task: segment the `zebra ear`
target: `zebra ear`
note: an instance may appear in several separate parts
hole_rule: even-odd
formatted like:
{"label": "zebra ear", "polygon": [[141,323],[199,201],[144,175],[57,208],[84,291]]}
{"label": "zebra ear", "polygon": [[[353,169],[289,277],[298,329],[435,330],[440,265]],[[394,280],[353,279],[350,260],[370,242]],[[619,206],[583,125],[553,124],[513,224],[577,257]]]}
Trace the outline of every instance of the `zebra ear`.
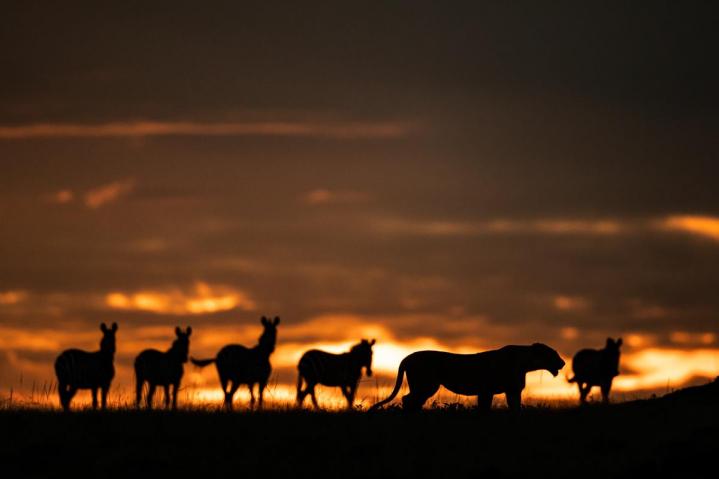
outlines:
{"label": "zebra ear", "polygon": [[113,322],[111,328],[113,332],[117,331],[118,330],[118,326],[116,322]]}
{"label": "zebra ear", "polygon": [[103,323],[105,322],[101,323],[100,328],[103,333],[107,332],[107,327],[105,323]]}
{"label": "zebra ear", "polygon": [[280,323],[280,319],[277,315],[274,319],[273,325],[274,324],[276,326]]}
{"label": "zebra ear", "polygon": [[177,326],[175,330],[176,336],[178,336],[179,337],[182,333],[181,329],[178,325],[178,328]]}
{"label": "zebra ear", "polygon": [[268,324],[268,321],[266,317],[264,316],[262,316],[261,320],[261,324],[266,325]]}
{"label": "zebra ear", "polygon": [[623,343],[622,338],[618,338],[615,343],[616,343],[617,347],[621,346]]}
{"label": "zebra ear", "polygon": [[372,346],[376,343],[376,339],[373,339],[369,342],[370,346]]}
{"label": "zebra ear", "polygon": [[186,329],[186,336],[190,336],[192,332],[192,328],[193,327],[189,326]]}
{"label": "zebra ear", "polygon": [[614,342],[612,338],[610,337],[608,337],[606,341],[606,345],[607,347],[612,346]]}

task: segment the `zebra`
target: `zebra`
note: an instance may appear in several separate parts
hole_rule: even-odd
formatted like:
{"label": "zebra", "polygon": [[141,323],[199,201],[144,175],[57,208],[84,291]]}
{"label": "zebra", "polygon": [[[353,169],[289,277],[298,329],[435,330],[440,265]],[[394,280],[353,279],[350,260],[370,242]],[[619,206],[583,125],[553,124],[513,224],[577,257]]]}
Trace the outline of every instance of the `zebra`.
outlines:
{"label": "zebra", "polygon": [[623,340],[619,337],[616,341],[611,338],[607,338],[605,349],[583,349],[575,354],[572,363],[574,377],[567,381],[571,383],[577,383],[580,395],[580,404],[585,404],[588,395],[593,386],[600,386],[604,404],[608,402],[613,378],[619,375],[620,346]]}
{"label": "zebra", "polygon": [[275,317],[272,321],[263,316],[260,321],[264,328],[257,345],[251,348],[236,344],[231,344],[223,347],[213,359],[199,359],[191,358],[192,363],[200,367],[204,367],[212,363],[216,364],[219,378],[224,395],[224,406],[231,411],[233,407],[233,396],[241,384],[247,384],[250,394],[250,409],[255,406],[254,385],[258,383],[259,404],[257,408],[261,409],[263,404],[263,394],[271,373],[270,355],[274,352],[277,336],[277,327],[280,322],[280,317]]}
{"label": "zebra", "polygon": [[77,349],[69,349],[62,352],[56,359],[54,367],[58,382],[58,391],[61,406],[65,412],[70,410],[70,403],[78,389],[90,389],[92,394],[92,404],[93,410],[97,409],[98,404],[97,391],[101,389],[101,406],[104,411],[107,405],[107,396],[115,371],[113,363],[116,349],[116,332],[118,328],[117,323],[113,323],[109,329],[103,322],[100,326],[103,336],[100,342],[100,351],[90,352]]}
{"label": "zebra", "polygon": [[[302,407],[305,398],[309,394],[316,409],[320,409],[315,394],[315,385],[320,384],[327,386],[340,386],[343,395],[347,401],[349,410],[353,408],[356,391],[364,367],[368,378],[372,376],[371,366],[372,362],[372,347],[376,342],[375,338],[370,341],[363,339],[351,348],[349,352],[338,354],[334,354],[315,349],[305,352],[298,363],[297,402],[298,407]],[[307,384],[302,390],[303,382]]]}
{"label": "zebra", "polygon": [[173,342],[171,348],[165,352],[154,349],[146,349],[137,356],[134,362],[136,381],[136,407],[140,408],[144,383],[148,382],[148,391],[146,397],[146,408],[151,410],[154,393],[157,386],[163,386],[165,408],[169,408],[171,397],[173,410],[177,409],[177,394],[183,374],[183,364],[188,361],[189,339],[193,329],[188,326],[184,333],[180,327],[176,327],[175,332],[177,338]]}

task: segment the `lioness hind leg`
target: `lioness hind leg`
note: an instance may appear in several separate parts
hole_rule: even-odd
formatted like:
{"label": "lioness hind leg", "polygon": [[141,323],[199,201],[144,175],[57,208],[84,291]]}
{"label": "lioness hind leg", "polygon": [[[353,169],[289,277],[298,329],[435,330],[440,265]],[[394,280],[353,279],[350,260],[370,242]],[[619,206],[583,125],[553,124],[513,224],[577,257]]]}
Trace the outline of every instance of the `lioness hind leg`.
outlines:
{"label": "lioness hind leg", "polygon": [[413,385],[409,380],[410,393],[402,397],[403,407],[404,410],[417,410],[421,409],[425,402],[438,391],[440,385],[421,384],[423,385]]}

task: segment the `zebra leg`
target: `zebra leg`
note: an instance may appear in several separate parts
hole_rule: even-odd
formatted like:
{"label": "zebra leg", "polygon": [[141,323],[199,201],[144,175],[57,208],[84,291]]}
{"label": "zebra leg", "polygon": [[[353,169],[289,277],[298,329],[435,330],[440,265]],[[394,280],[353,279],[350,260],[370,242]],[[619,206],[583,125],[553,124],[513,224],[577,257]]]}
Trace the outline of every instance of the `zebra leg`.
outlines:
{"label": "zebra leg", "polygon": [[239,387],[241,383],[234,381],[232,381],[230,389],[225,394],[225,405],[229,411],[233,409],[233,401],[234,395]]}
{"label": "zebra leg", "polygon": [[315,408],[319,410],[321,408],[320,407],[316,398],[315,391],[315,384],[312,384],[311,387],[308,385],[309,393],[311,397],[312,402]]}
{"label": "zebra leg", "polygon": [[601,391],[604,405],[609,403],[609,397],[612,383],[612,379],[607,382],[603,383],[600,387],[601,387]]}
{"label": "zebra leg", "polygon": [[301,374],[298,374],[297,388],[297,392],[296,399],[297,407],[301,408],[302,406],[303,401],[307,393],[303,394],[303,392],[302,388],[303,382],[303,378]]}
{"label": "zebra leg", "polygon": [[231,397],[228,396],[228,389],[227,389],[229,381],[228,379],[222,376],[220,376],[220,381],[222,390],[225,397],[224,404],[224,405],[227,409],[231,409],[232,408],[231,401],[232,403]]}
{"label": "zebra leg", "polygon": [[267,384],[262,382],[258,384],[259,394],[258,408],[260,411],[263,407],[263,400],[264,390]]}
{"label": "zebra leg", "polygon": [[152,405],[154,393],[155,393],[156,385],[152,383],[149,383],[148,392],[146,398],[146,406],[148,410],[152,410]]}
{"label": "zebra leg", "polygon": [[255,402],[254,389],[254,383],[248,383],[247,385],[249,390],[250,396],[250,409],[253,409],[254,407]]}
{"label": "zebra leg", "polygon": [[58,383],[58,392],[61,408],[66,411],[68,410],[68,405],[66,400],[67,392],[67,385],[63,383]]}
{"label": "zebra leg", "polygon": [[140,408],[141,407],[141,403],[142,393],[144,383],[144,379],[137,377],[136,380],[136,408]]}
{"label": "zebra leg", "polygon": [[91,389],[92,399],[92,406],[93,410],[97,410],[98,404],[98,398],[97,394],[98,392],[98,388],[96,387]]}
{"label": "zebra leg", "polygon": [[77,392],[77,388],[73,386],[69,386],[68,390],[67,390],[65,398],[66,402],[66,411],[70,411],[70,404],[72,399],[76,393]]}
{"label": "zebra leg", "polygon": [[583,405],[587,403],[587,397],[591,389],[591,385],[588,383],[579,383],[580,393],[580,403]]}
{"label": "zebra leg", "polygon": [[177,395],[179,387],[179,383],[175,383],[173,384],[172,393],[172,409],[175,410],[177,409]]}
{"label": "zebra leg", "polygon": [[169,409],[170,403],[170,388],[169,384],[165,384],[164,386],[163,384],[164,394],[164,403],[165,409]]}
{"label": "zebra leg", "polygon": [[351,410],[353,409],[356,392],[357,386],[358,385],[348,386],[347,398],[348,404],[348,409]]}
{"label": "zebra leg", "polygon": [[107,398],[109,390],[110,385],[106,385],[101,388],[101,406],[102,410],[106,410],[107,406]]}

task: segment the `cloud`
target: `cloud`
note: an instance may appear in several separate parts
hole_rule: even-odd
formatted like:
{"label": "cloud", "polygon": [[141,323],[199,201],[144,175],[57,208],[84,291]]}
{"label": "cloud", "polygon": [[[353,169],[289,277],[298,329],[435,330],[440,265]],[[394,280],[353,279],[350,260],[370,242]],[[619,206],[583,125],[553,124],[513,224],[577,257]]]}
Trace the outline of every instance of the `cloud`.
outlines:
{"label": "cloud", "polygon": [[580,297],[560,295],[553,298],[553,303],[555,308],[560,311],[569,312],[576,312],[586,310],[589,306],[589,302],[585,299]]}
{"label": "cloud", "polygon": [[48,196],[47,198],[49,202],[57,204],[65,204],[70,203],[74,200],[75,196],[74,192],[70,189],[62,189]]}
{"label": "cloud", "polygon": [[397,218],[380,218],[372,221],[371,227],[378,232],[386,234],[403,234],[423,236],[469,236],[515,234],[575,235],[595,235],[606,236],[619,234],[627,230],[628,226],[618,220],[606,219],[598,220],[564,219],[514,220],[504,219],[485,221],[472,221],[412,220]]}
{"label": "cloud", "polygon": [[415,129],[413,125],[403,122],[382,121],[374,122],[323,122],[301,121],[269,122],[235,122],[213,123],[145,121],[115,122],[102,124],[44,123],[0,127],[0,140],[13,140],[59,138],[114,138],[168,136],[264,136],[291,137],[310,137],[342,139],[389,139],[407,136]]}
{"label": "cloud", "polygon": [[711,216],[685,215],[678,215],[668,217],[659,223],[659,227],[666,230],[682,232],[703,237],[717,241],[719,241],[719,218]]}
{"label": "cloud", "polygon": [[344,190],[333,190],[323,189],[319,188],[305,193],[300,197],[304,203],[315,206],[317,205],[346,203],[357,203],[366,201],[370,198],[366,193]]}
{"label": "cloud", "polygon": [[88,208],[95,209],[99,208],[118,199],[134,190],[135,185],[135,181],[131,179],[113,182],[88,191],[84,197],[85,204]]}
{"label": "cloud", "polygon": [[209,284],[204,282],[196,282],[191,293],[177,289],[161,291],[146,290],[130,293],[116,291],[107,294],[105,298],[106,305],[113,309],[147,311],[161,314],[180,315],[191,315],[212,313],[231,310],[236,308],[248,311],[255,309],[255,304],[246,293],[226,286]]}
{"label": "cloud", "polygon": [[685,331],[673,331],[669,337],[672,343],[683,345],[703,345],[705,346],[713,344],[716,340],[716,336],[714,333],[708,332],[693,333]]}
{"label": "cloud", "polygon": [[26,291],[16,290],[11,290],[9,291],[4,291],[0,292],[0,305],[12,305],[20,303],[24,301],[28,298],[28,294]]}

